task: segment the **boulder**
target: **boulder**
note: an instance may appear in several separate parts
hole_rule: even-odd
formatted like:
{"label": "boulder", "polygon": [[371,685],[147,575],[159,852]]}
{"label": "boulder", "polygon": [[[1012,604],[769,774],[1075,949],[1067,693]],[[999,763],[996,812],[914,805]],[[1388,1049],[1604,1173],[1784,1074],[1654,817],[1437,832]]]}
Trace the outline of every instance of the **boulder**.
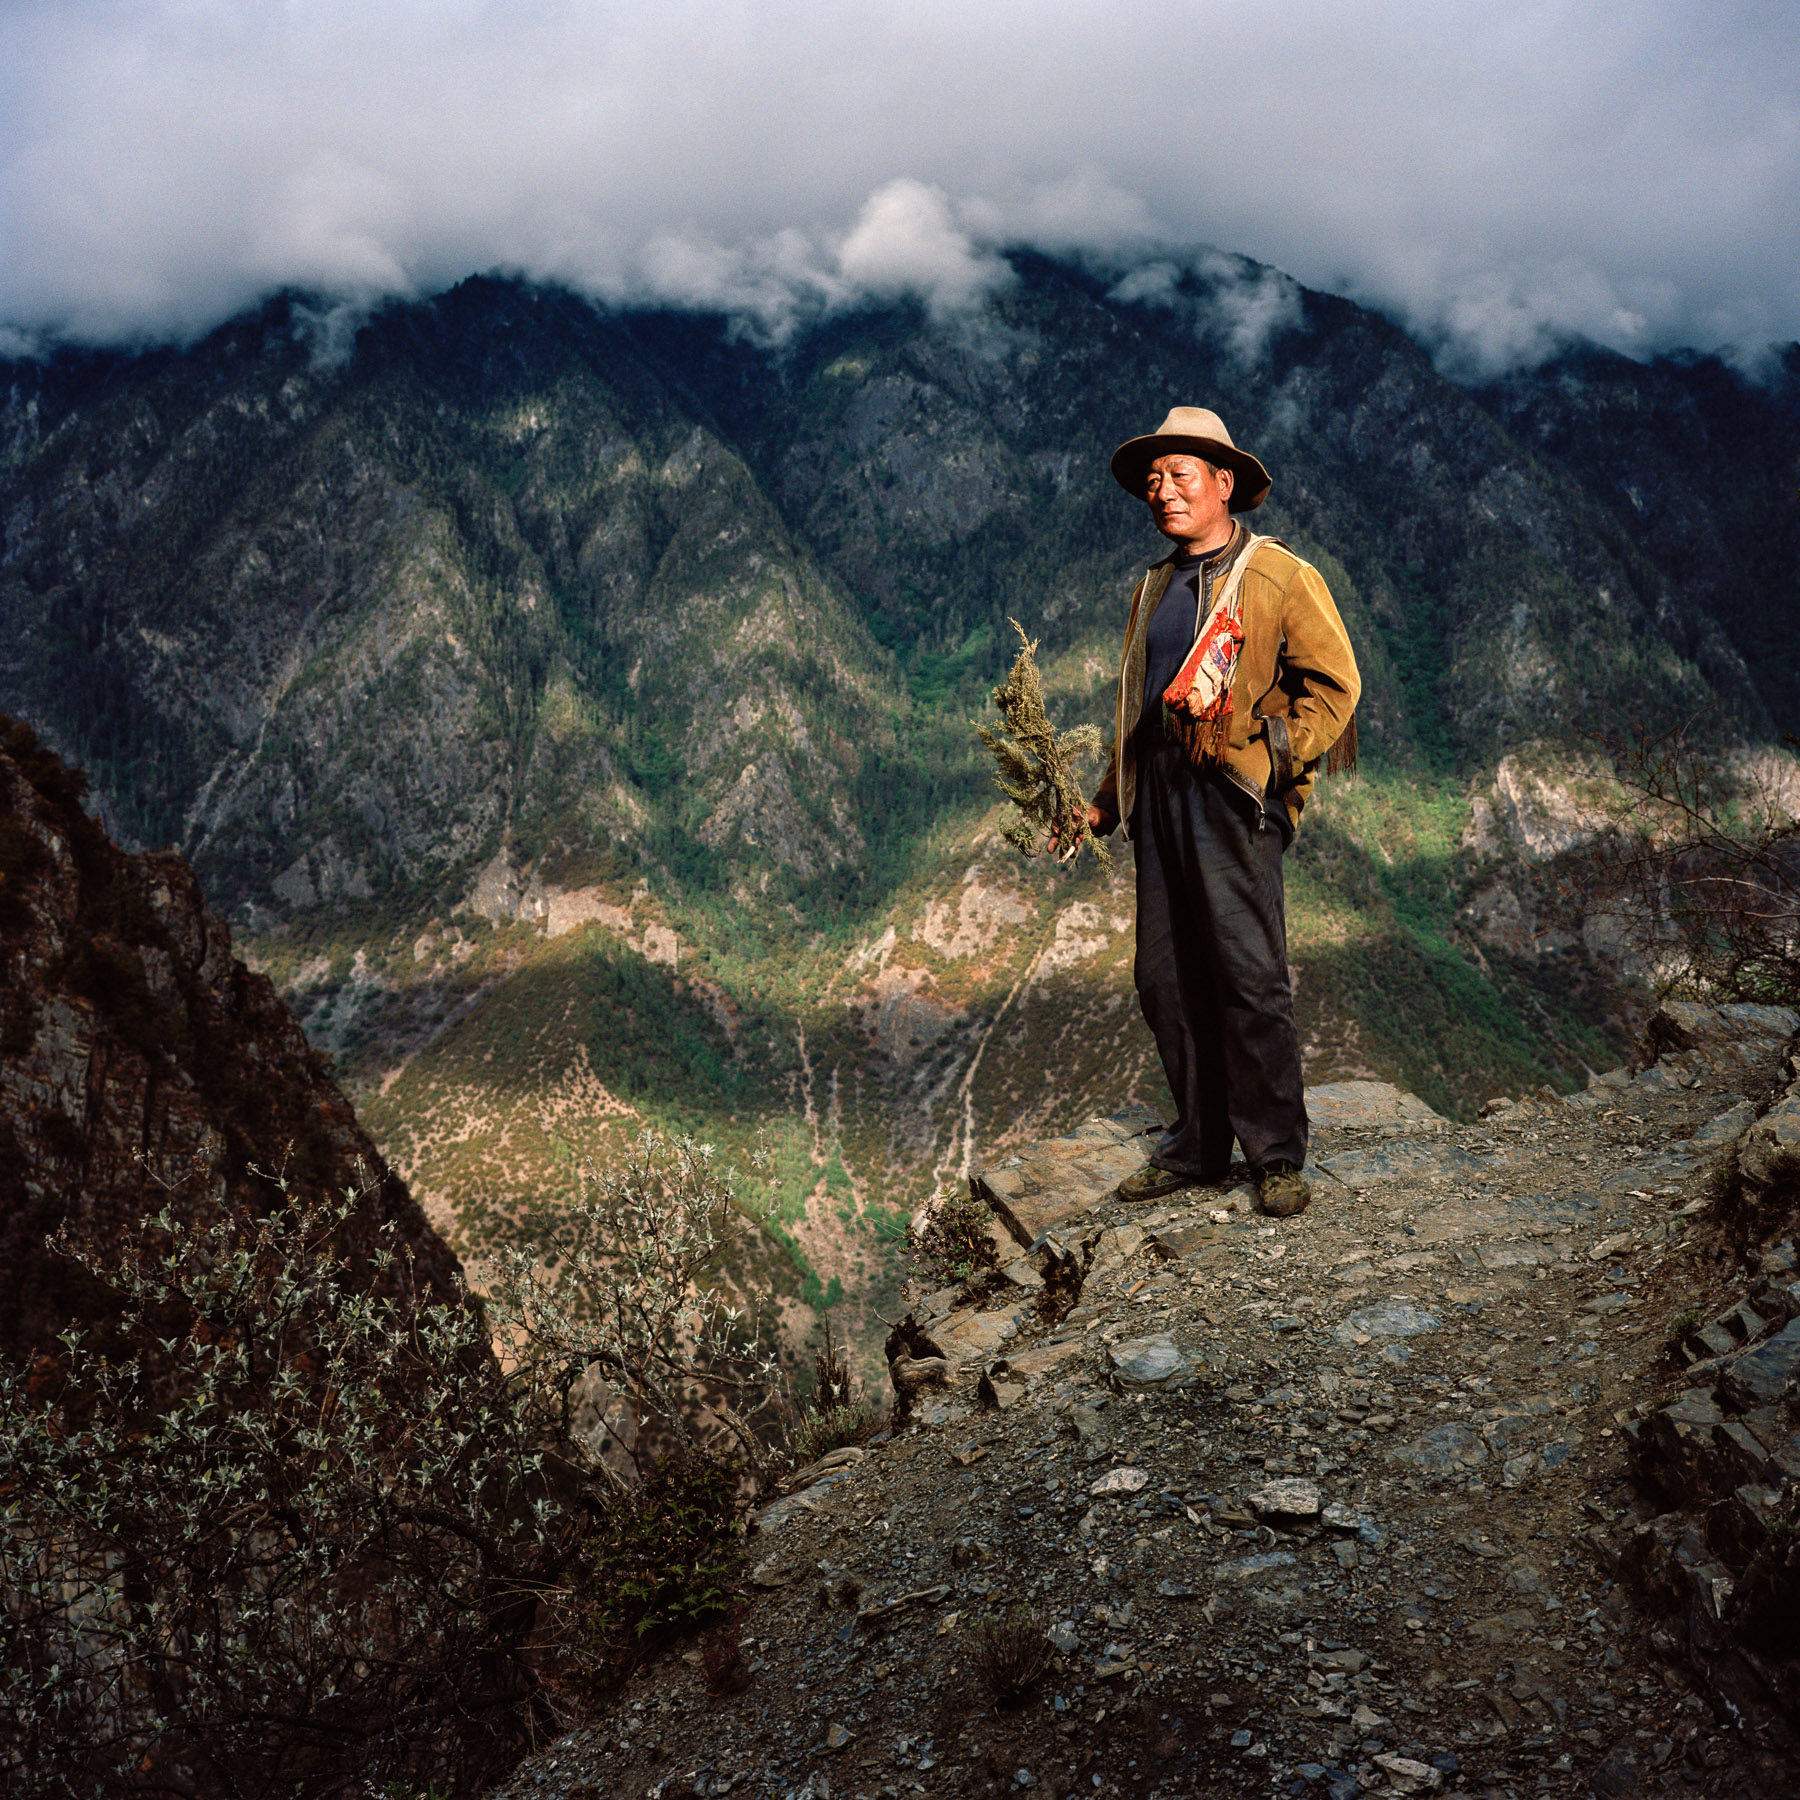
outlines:
{"label": "boulder", "polygon": [[1657,1007],[1642,1032],[1643,1062],[1651,1062],[1666,1054],[1698,1051],[1710,1058],[1739,1061],[1758,1060],[1776,1053],[1800,1028],[1800,1014],[1783,1006],[1738,1003],[1715,1006],[1669,999]]}
{"label": "boulder", "polygon": [[1120,1342],[1108,1349],[1108,1360],[1114,1384],[1125,1391],[1188,1385],[1194,1378],[1194,1367],[1165,1333]]}
{"label": "boulder", "polygon": [[1749,1126],[1739,1142],[1738,1168],[1746,1194],[1758,1200],[1785,1178],[1792,1185],[1800,1175],[1800,1093],[1790,1090],[1769,1112]]}

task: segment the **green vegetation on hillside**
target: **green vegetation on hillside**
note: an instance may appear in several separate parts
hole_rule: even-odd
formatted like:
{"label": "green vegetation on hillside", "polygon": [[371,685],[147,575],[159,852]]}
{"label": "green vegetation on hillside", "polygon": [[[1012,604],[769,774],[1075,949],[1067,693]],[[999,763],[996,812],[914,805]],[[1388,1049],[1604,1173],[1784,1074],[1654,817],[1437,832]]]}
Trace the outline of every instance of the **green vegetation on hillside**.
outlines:
{"label": "green vegetation on hillside", "polygon": [[757,1278],[792,1300],[795,1336],[837,1282],[865,1347],[905,1214],[983,1154],[1097,1111],[1164,1096],[1130,987],[1131,873],[1028,866],[998,843],[987,760],[974,736],[1019,620],[1037,640],[1057,721],[1107,728],[1113,663],[1132,577],[1162,546],[1105,473],[1109,449],[1181,400],[1214,405],[1276,475],[1257,523],[1317,562],[1339,598],[1364,670],[1361,782],[1326,785],[1290,859],[1292,932],[1311,1075],[1390,1075],[1451,1112],[1616,1058],[1626,1017],[1578,943],[1504,951],[1466,913],[1481,871],[1461,843],[1471,795],[1526,744],[1553,758],[1596,721],[1709,708],[1728,728],[1762,728],[1761,680],[1684,588],[1694,549],[1638,525],[1637,425],[1597,453],[1584,427],[1706,397],[1720,466],[1695,504],[1730,558],[1749,555],[1728,490],[1772,494],[1796,439],[1787,387],[1754,393],[1715,371],[1588,366],[1471,397],[1395,327],[1347,303],[1296,290],[1267,342],[1245,351],[1218,330],[1217,262],[1176,257],[1153,298],[1122,299],[1105,273],[1022,256],[1018,280],[977,318],[935,319],[909,303],[838,314],[773,350],[699,315],[607,313],[559,291],[489,278],[374,316],[345,364],[322,366],[281,301],[182,353],[12,371],[0,487],[16,531],[0,581],[0,701],[89,765],[109,815],[141,838],[181,838],[214,898],[352,1082],[374,1130],[465,1248],[489,1248],[565,1203],[576,1157],[648,1119],[744,1150],[761,1126],[775,1139],[781,1199]]}

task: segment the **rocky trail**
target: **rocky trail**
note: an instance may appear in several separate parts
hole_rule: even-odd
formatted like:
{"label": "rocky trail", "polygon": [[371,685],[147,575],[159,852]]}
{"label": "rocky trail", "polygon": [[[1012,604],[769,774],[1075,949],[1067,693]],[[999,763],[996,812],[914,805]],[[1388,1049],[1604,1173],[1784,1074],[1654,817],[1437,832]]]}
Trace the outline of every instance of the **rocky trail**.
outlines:
{"label": "rocky trail", "polygon": [[[1480,1123],[1457,1127],[1384,1083],[1314,1088],[1313,1207],[1279,1224],[1255,1213],[1248,1186],[1186,1190],[1147,1208],[1120,1205],[1111,1189],[1142,1158],[1144,1117],[1104,1119],[976,1174],[1003,1264],[961,1288],[917,1296],[887,1345],[901,1402],[890,1434],[801,1471],[759,1516],[741,1641],[751,1684],[715,1698],[693,1649],[650,1664],[606,1714],[522,1767],[506,1792],[539,1800],[738,1795],[805,1800],[1037,1792],[1047,1796],[1308,1795],[1793,1795],[1800,1787],[1791,1734],[1797,1663],[1791,1610],[1769,1631],[1771,1556],[1792,1555],[1800,1289],[1792,1247],[1725,1220],[1721,1162],[1775,1171],[1800,1130],[1792,1015],[1776,1008],[1666,1006],[1653,1022],[1643,1070],[1598,1076],[1584,1094],[1494,1103]],[[978,1624],[1024,1605],[1052,1655],[1021,1706],[998,1708],[982,1676]]]}

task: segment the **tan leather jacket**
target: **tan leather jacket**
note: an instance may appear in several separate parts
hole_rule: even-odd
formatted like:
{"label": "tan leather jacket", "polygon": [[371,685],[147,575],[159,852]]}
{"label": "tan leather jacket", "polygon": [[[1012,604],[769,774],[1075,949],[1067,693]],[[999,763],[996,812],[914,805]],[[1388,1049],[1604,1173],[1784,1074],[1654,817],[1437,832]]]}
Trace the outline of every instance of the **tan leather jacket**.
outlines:
{"label": "tan leather jacket", "polygon": [[[1317,570],[1274,539],[1257,540],[1240,521],[1197,611],[1203,622],[1218,586],[1246,553],[1241,612],[1244,637],[1236,673],[1222,771],[1260,803],[1273,781],[1275,794],[1296,826],[1322,762],[1332,771],[1355,767],[1355,713],[1361,683],[1350,642],[1327,586]],[[1149,567],[1133,591],[1116,698],[1114,751],[1094,802],[1103,815],[1102,832],[1123,821],[1128,831],[1137,789],[1132,737],[1142,710],[1148,627],[1172,575],[1173,555]]]}

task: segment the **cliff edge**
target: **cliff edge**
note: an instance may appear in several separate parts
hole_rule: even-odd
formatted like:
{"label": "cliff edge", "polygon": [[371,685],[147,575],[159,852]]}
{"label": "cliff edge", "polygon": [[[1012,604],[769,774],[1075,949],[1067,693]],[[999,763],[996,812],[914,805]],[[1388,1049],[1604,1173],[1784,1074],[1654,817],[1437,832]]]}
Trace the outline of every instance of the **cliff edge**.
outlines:
{"label": "cliff edge", "polygon": [[[884,1441],[827,1455],[762,1510],[742,1634],[753,1685],[710,1697],[698,1669],[670,1659],[648,1670],[602,1718],[519,1770],[506,1792],[546,1800],[737,1795],[815,1800],[931,1795],[1296,1797],[1699,1794],[1770,1799],[1795,1793],[1792,1521],[1800,1488],[1800,1305],[1790,1211],[1766,1177],[1800,1127],[1791,1012],[1776,1007],[1670,1007],[1658,1015],[1640,1069],[1598,1075],[1584,1094],[1492,1102],[1482,1121],[1457,1126],[1385,1083],[1357,1081],[1313,1090],[1315,1204],[1290,1221],[1258,1216],[1247,1187],[1186,1190],[1150,1208],[1121,1205],[1113,1184],[1143,1156],[1142,1116],[1106,1118],[977,1171],[971,1187],[992,1213],[998,1265],[955,1287],[915,1294],[888,1347],[911,1411]],[[984,1678],[980,1625],[1024,1606],[1048,1664],[1021,1706],[1003,1707]]]}

